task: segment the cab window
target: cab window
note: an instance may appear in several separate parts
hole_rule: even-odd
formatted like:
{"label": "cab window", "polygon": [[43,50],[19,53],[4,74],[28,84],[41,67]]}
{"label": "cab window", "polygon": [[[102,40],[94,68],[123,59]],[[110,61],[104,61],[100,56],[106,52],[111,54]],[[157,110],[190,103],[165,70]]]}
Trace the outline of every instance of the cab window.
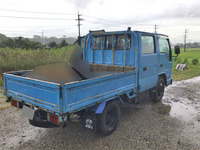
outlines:
{"label": "cab window", "polygon": [[172,61],[169,59],[171,59],[170,55],[170,51],[169,42],[167,39],[163,38],[159,38],[159,45],[160,53],[162,53],[166,54],[169,60]]}
{"label": "cab window", "polygon": [[142,43],[142,48],[143,54],[151,54],[155,53],[155,49],[154,38],[153,36],[146,35],[142,35],[141,39]]}

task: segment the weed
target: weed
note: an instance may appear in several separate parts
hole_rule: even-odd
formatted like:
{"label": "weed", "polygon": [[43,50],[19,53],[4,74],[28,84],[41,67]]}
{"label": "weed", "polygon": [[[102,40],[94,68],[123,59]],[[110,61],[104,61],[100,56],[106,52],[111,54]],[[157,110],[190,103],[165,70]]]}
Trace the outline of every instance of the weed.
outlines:
{"label": "weed", "polygon": [[193,65],[197,65],[199,62],[197,58],[193,58],[195,59],[192,59],[192,63]]}
{"label": "weed", "polygon": [[188,63],[188,59],[185,57],[183,61],[183,64],[187,64]]}

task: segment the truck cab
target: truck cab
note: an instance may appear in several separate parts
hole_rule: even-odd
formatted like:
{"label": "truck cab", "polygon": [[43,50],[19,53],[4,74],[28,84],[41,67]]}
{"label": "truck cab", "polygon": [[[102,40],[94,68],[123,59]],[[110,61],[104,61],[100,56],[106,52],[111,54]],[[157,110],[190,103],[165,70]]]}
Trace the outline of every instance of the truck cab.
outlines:
{"label": "truck cab", "polygon": [[168,36],[163,34],[150,33],[146,32],[136,31],[130,31],[106,32],[103,30],[99,31],[92,31],[85,37],[85,41],[83,49],[83,59],[88,61],[91,64],[100,64],[122,66],[126,66],[135,67],[137,70],[137,81],[138,85],[137,92],[140,93],[149,89],[156,86],[159,77],[163,78],[165,86],[172,84],[171,72],[172,68],[172,55],[171,48]]}

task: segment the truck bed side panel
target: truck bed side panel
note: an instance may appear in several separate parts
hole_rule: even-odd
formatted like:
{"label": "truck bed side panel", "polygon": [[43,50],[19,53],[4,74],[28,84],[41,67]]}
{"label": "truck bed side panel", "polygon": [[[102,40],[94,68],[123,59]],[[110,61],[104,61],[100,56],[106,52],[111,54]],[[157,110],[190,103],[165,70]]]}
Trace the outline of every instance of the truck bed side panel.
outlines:
{"label": "truck bed side panel", "polygon": [[85,108],[101,102],[109,98],[114,97],[121,94],[131,90],[134,89],[136,90],[136,80],[135,82],[136,77],[136,73],[135,71],[131,71],[129,72],[121,73],[113,75],[109,75],[104,77],[88,80],[71,84],[66,84],[63,88],[63,102],[64,106],[63,111],[64,113],[69,112],[74,112]]}

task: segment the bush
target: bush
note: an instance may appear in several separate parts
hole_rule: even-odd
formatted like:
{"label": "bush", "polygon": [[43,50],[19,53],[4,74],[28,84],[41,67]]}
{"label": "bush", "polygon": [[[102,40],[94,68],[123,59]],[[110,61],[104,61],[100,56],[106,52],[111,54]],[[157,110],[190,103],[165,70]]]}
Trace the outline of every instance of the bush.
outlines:
{"label": "bush", "polygon": [[193,65],[197,65],[199,62],[197,58],[193,58],[195,59],[192,59],[192,63]]}
{"label": "bush", "polygon": [[62,48],[54,50],[55,49],[49,50],[30,50],[32,49],[25,50],[17,48],[16,49],[4,48],[0,48],[0,78],[2,74],[2,73],[8,71],[24,70],[31,69],[35,68],[36,66],[48,64],[64,62],[68,62],[72,51],[73,50],[73,46],[67,46]]}
{"label": "bush", "polygon": [[187,64],[188,62],[188,60],[185,56],[183,63],[183,64]]}
{"label": "bush", "polygon": [[176,61],[177,63],[178,65],[178,63],[182,63],[182,58],[181,57],[177,57]]}

